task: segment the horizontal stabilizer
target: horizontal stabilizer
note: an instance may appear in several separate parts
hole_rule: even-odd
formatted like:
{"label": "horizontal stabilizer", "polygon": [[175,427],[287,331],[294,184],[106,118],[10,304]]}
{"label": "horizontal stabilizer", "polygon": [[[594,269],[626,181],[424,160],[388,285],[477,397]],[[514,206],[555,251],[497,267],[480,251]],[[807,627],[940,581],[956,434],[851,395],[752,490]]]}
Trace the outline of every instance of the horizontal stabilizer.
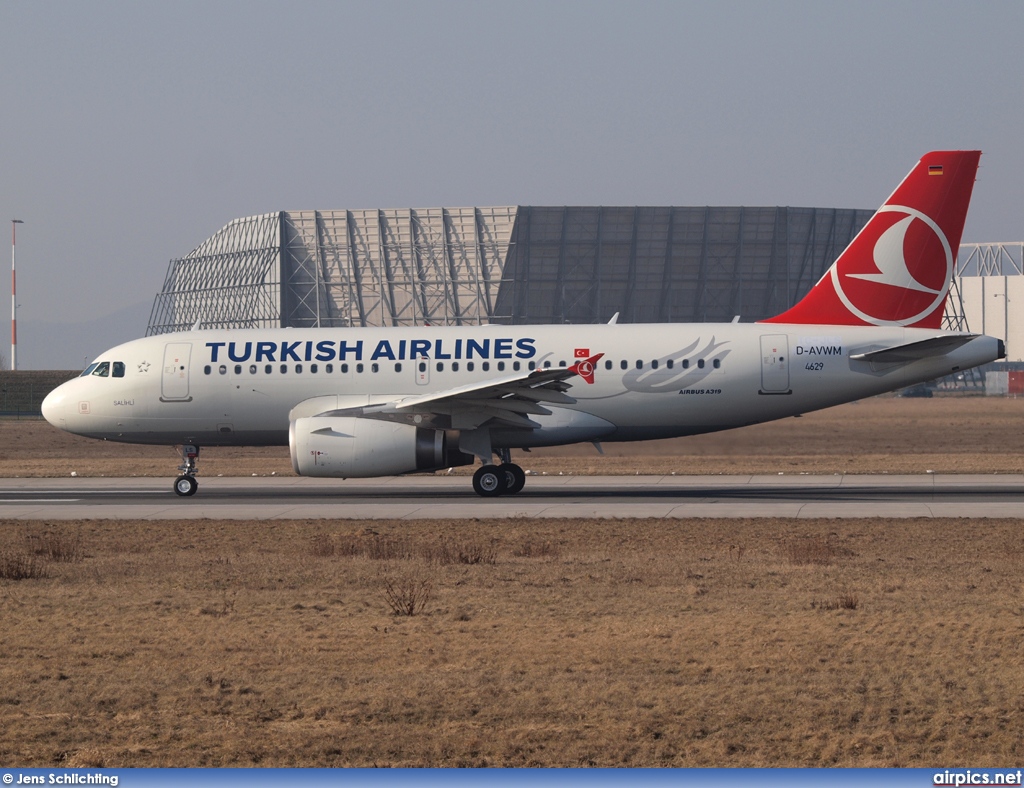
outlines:
{"label": "horizontal stabilizer", "polygon": [[943,356],[959,348],[981,335],[975,334],[941,336],[903,345],[857,354],[851,354],[850,359],[858,361],[866,361],[876,363],[910,363],[922,359]]}

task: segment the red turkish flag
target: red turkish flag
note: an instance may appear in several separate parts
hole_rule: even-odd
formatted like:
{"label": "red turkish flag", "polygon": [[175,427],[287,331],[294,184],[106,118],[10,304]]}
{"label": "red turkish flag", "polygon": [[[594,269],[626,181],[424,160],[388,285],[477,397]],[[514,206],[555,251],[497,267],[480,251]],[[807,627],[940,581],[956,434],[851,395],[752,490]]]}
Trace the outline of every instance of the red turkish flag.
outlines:
{"label": "red turkish flag", "polygon": [[574,358],[580,358],[585,359],[589,357],[590,353],[589,349],[585,348],[576,348],[574,352]]}

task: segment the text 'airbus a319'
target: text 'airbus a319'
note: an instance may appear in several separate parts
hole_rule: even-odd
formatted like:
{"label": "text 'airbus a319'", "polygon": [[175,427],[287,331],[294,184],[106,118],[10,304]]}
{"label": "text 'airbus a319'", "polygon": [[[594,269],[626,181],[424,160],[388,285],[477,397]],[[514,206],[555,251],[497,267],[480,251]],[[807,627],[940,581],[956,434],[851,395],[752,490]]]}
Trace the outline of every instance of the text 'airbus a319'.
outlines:
{"label": "text 'airbus a319'", "polygon": [[507,326],[386,328],[201,330],[142,338],[105,351],[78,377],[56,388],[42,403],[44,418],[61,430],[102,440],[181,446],[182,463],[173,489],[181,496],[196,492],[196,460],[201,446],[289,446],[295,473],[319,477],[373,477],[442,469],[482,461],[472,485],[480,496],[515,494],[524,488],[525,473],[511,461],[510,450],[581,442],[632,441],[707,433],[783,418],[898,389],[1005,357],[1003,342],[989,336],[941,330],[944,308],[980,157],[978,151],[942,151],[925,155],[804,299],[782,314],[759,323]]}

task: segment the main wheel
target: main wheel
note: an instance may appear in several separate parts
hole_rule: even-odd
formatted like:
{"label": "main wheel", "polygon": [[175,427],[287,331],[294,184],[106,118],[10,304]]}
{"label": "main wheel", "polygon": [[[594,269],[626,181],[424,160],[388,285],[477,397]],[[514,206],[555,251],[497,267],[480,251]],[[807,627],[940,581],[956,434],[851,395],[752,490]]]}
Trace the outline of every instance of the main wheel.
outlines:
{"label": "main wheel", "polygon": [[507,474],[496,465],[484,465],[475,472],[473,479],[473,486],[476,493],[484,497],[493,497],[501,495],[506,491],[507,483]]}
{"label": "main wheel", "polygon": [[526,481],[526,477],[525,473],[521,467],[513,463],[505,463],[498,468],[505,473],[506,479],[506,485],[505,494],[517,494],[524,488]]}
{"label": "main wheel", "polygon": [[175,480],[173,488],[175,493],[179,496],[189,496],[194,495],[198,488],[198,484],[194,477],[186,475],[181,475]]}

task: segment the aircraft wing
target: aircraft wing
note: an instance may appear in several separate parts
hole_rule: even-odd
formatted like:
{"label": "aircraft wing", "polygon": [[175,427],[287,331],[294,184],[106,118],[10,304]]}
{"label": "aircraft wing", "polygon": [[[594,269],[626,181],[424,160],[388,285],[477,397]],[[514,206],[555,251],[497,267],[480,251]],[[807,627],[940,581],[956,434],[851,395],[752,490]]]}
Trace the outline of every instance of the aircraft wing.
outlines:
{"label": "aircraft wing", "polygon": [[415,426],[448,429],[471,430],[485,425],[534,429],[541,426],[529,416],[551,414],[544,404],[561,405],[573,404],[577,401],[566,393],[572,386],[571,379],[578,376],[592,383],[595,364],[604,354],[598,354],[567,367],[544,368],[421,395],[398,398],[387,402],[324,412],[322,416],[355,416],[407,423]]}
{"label": "aircraft wing", "polygon": [[851,355],[850,360],[897,364],[907,363],[931,357],[941,356],[953,351],[981,335],[974,334],[961,334],[941,336],[902,345]]}

